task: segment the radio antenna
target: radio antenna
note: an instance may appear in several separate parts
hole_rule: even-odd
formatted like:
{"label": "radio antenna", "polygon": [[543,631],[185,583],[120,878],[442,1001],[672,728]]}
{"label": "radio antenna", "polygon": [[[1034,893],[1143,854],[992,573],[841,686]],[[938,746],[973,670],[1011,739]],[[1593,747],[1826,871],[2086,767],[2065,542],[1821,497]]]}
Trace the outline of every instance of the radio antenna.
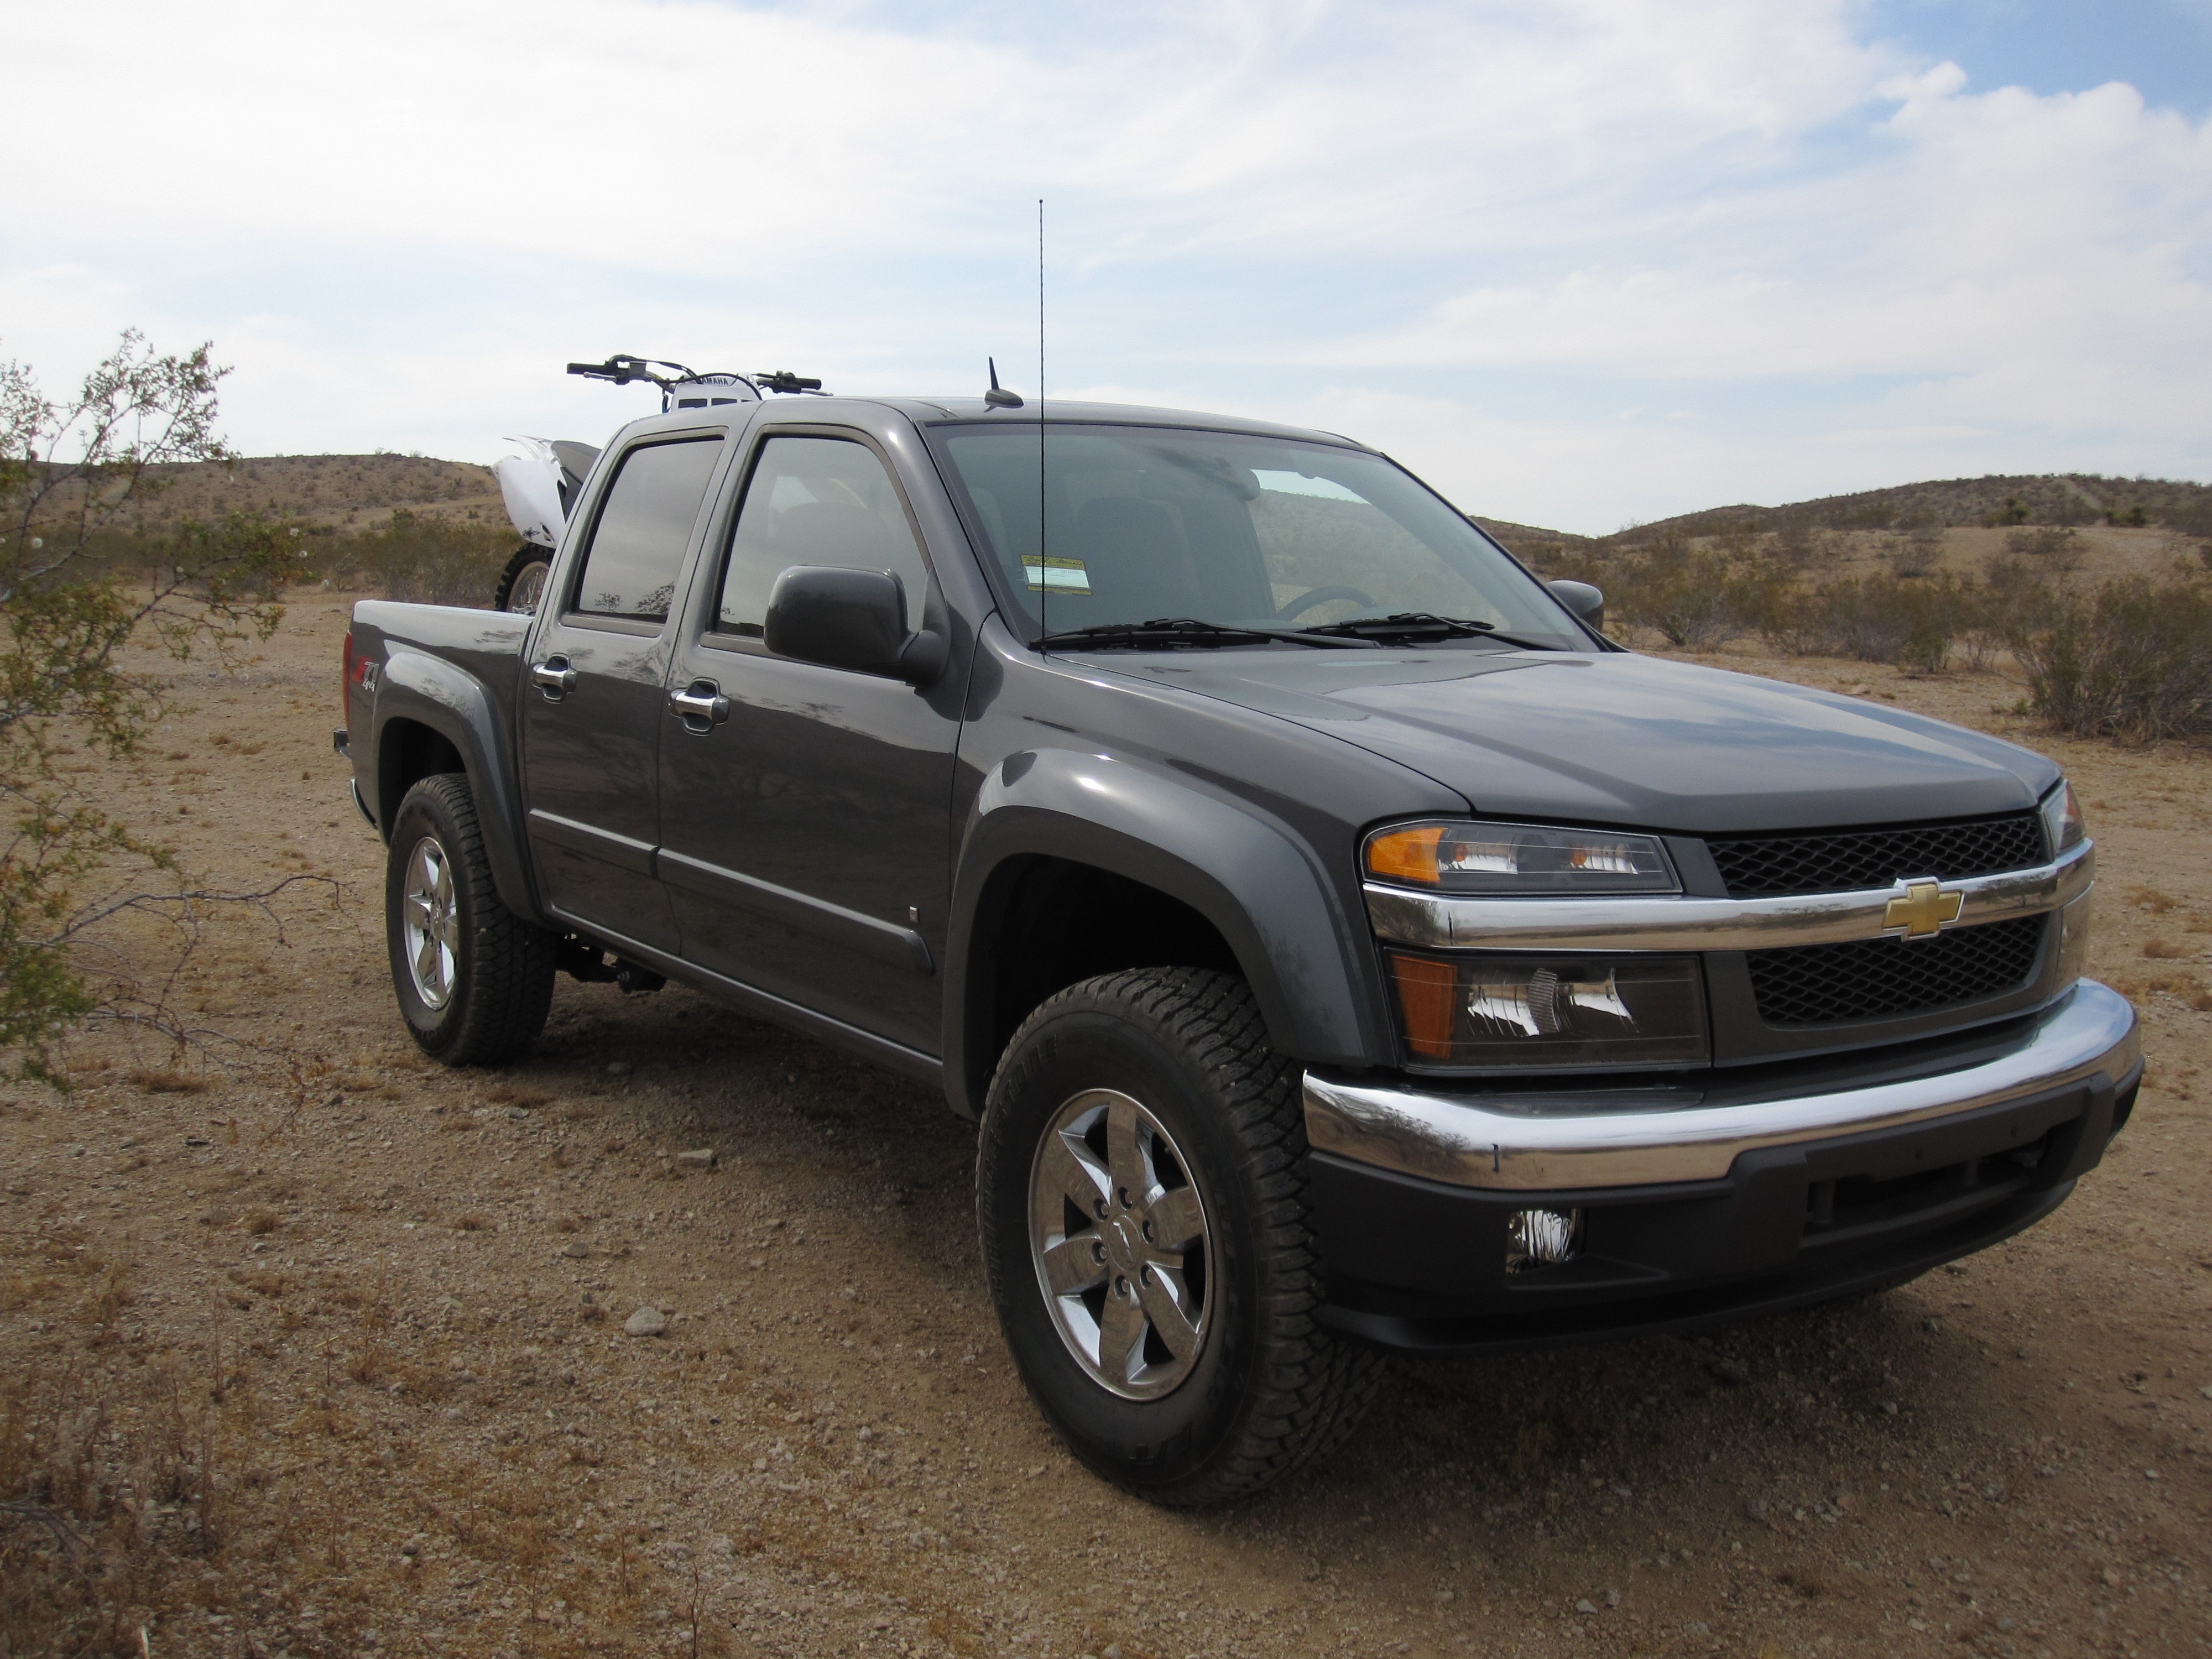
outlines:
{"label": "radio antenna", "polygon": [[1046,492],[1045,373],[1044,200],[1037,199],[1038,340],[1037,417],[1039,428],[1039,532],[1038,579],[1041,652],[1048,648],[1042,642],[1050,635],[1046,611],[1051,582],[1046,542],[1047,507]]}

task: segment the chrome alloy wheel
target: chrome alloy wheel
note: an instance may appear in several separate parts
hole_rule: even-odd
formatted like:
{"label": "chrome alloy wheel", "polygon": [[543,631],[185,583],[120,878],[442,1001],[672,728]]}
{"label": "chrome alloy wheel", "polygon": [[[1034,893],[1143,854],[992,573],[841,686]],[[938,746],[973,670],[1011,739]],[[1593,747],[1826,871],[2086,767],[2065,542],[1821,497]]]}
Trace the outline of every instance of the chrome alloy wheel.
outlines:
{"label": "chrome alloy wheel", "polygon": [[1136,1099],[1111,1090],[1090,1090],[1063,1103],[1042,1138],[1034,1161],[1030,1189],[1030,1238],[1038,1284],[1063,1342],[1091,1378],[1119,1397],[1155,1399],[1174,1391],[1194,1370],[1206,1339],[1215,1272],[1206,1205],[1182,1153],[1161,1123]]}
{"label": "chrome alloy wheel", "polygon": [[534,614],[550,574],[550,556],[547,560],[526,566],[517,576],[507,600],[507,610],[513,613]]}
{"label": "chrome alloy wheel", "polygon": [[458,933],[457,902],[451,862],[438,839],[427,836],[418,842],[409,859],[402,905],[403,935],[414,990],[425,1006],[434,1011],[442,1009],[453,995],[457,969],[456,943]]}

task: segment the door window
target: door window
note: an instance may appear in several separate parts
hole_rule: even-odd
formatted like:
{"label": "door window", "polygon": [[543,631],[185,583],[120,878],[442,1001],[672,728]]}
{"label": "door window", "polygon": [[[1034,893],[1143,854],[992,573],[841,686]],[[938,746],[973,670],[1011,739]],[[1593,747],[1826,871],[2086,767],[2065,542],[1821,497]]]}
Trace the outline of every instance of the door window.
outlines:
{"label": "door window", "polygon": [[575,613],[658,623],[666,620],[679,568],[720,447],[719,437],[641,446],[626,453],[606,493],[575,589]]}
{"label": "door window", "polygon": [[732,536],[715,625],[722,631],[757,639],[763,636],[769,597],[777,576],[792,566],[826,566],[886,571],[899,578],[907,598],[909,627],[927,585],[927,567],[896,489],[880,459],[868,447],[854,441],[796,435],[769,438],[763,445]]}

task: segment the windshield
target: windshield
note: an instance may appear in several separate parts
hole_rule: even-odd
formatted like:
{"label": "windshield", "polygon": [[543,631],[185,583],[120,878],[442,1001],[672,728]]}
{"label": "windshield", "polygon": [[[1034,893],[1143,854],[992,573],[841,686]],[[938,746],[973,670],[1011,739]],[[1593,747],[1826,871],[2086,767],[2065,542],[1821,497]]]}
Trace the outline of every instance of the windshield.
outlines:
{"label": "windshield", "polygon": [[1553,599],[1466,520],[1392,463],[1370,453],[1293,441],[1176,428],[1048,426],[1043,544],[1040,550],[1038,441],[1034,424],[933,426],[929,437],[948,468],[1030,635],[1174,617],[1231,627],[1310,629],[1409,613],[1475,623],[1546,646],[1583,650],[1589,643]]}

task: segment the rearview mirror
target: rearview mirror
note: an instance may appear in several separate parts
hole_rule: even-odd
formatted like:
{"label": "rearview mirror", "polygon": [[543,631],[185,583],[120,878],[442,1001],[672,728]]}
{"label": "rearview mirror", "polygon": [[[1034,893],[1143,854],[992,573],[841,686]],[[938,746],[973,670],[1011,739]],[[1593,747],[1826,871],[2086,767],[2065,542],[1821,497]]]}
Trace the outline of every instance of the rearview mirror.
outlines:
{"label": "rearview mirror", "polygon": [[945,641],[938,633],[907,630],[905,595],[899,578],[891,573],[835,567],[797,566],[784,569],[773,586],[764,620],[764,643],[777,654],[823,665],[927,684],[936,678],[945,663]]}
{"label": "rearview mirror", "polygon": [[1605,601],[1601,590],[1594,585],[1570,580],[1559,580],[1547,583],[1548,590],[1592,629],[1602,633],[1604,625]]}

